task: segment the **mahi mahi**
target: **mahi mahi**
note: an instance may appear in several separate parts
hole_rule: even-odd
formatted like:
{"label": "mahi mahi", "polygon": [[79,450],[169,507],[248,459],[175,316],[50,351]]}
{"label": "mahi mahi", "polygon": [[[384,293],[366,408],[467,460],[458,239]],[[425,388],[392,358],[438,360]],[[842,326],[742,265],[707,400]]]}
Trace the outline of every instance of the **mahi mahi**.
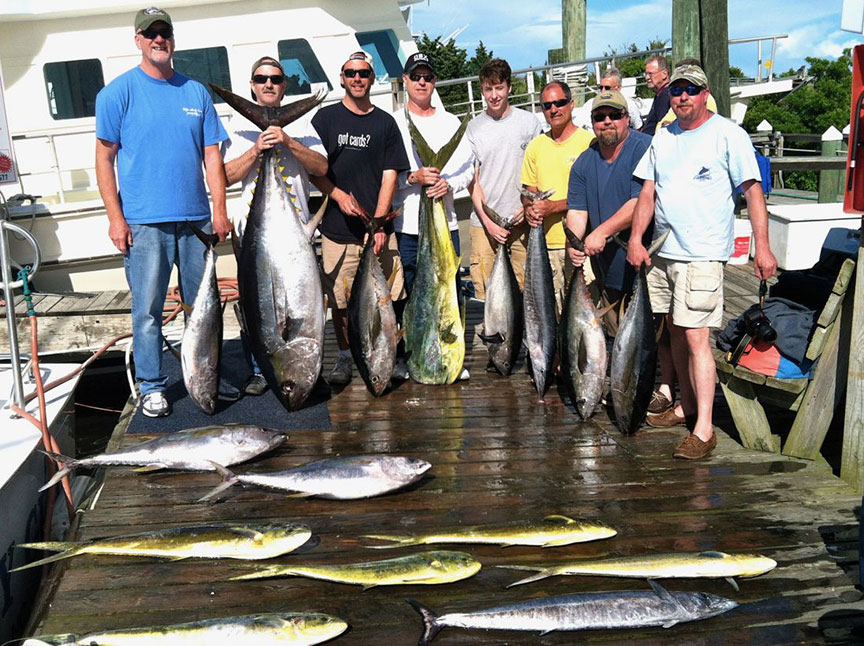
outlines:
{"label": "mahi mahi", "polygon": [[[583,419],[587,419],[598,409],[605,390],[608,360],[605,335],[601,321],[601,314],[597,311],[585,281],[583,267],[575,268],[566,292],[559,329],[559,350],[561,370],[571,401]],[[564,230],[570,244],[577,249],[584,250],[584,244],[565,224]]]}
{"label": "mahi mahi", "polygon": [[251,644],[258,646],[280,646],[286,644],[309,646],[327,641],[341,634],[348,628],[348,623],[337,617],[319,613],[268,613],[204,620],[163,626],[117,630],[75,635],[42,636],[25,640],[22,646],[152,646],[232,646]]}
{"label": "mahi mahi", "polygon": [[[310,240],[318,224],[316,218],[304,224],[298,199],[284,179],[274,149],[268,149],[263,153],[238,262],[238,282],[242,314],[253,355],[271,389],[289,410],[299,410],[314,389],[322,368],[325,317],[323,293],[316,255]],[[278,108],[259,106],[211,83],[215,92],[237,111],[263,130],[272,125],[283,127],[317,106],[324,99],[321,94]]]}
{"label": "mahi mahi", "polygon": [[137,466],[142,471],[169,469],[196,471],[215,471],[214,463],[230,466],[249,460],[280,446],[287,440],[287,435],[260,427],[242,424],[229,424],[190,429],[168,434],[136,445],[78,460],[57,454],[48,454],[53,458],[63,463],[63,467],[40,491],[50,488],[69,472],[80,467],[87,468],[110,466]]}
{"label": "mahi mahi", "polygon": [[[419,233],[415,279],[404,314],[405,344],[410,377],[416,382],[426,384],[452,384],[462,371],[465,354],[464,321],[461,309],[461,298],[457,286],[460,263],[453,244],[442,198],[430,199],[424,191],[421,196],[419,214]],[[414,125],[406,110],[406,118],[413,143],[424,167],[444,168],[461,140],[468,123],[466,118],[448,143],[435,154]]]}
{"label": "mahi mahi", "polygon": [[197,406],[206,413],[211,415],[216,412],[219,382],[219,370],[223,330],[223,323],[221,301],[217,279],[215,246],[218,242],[218,236],[214,234],[207,234],[193,225],[189,225],[205,246],[205,263],[203,275],[193,308],[188,317],[183,334],[180,354],[184,384],[190,397]]}
{"label": "mahi mahi", "polygon": [[[504,244],[499,244],[487,283],[484,307],[483,333],[480,337],[486,344],[492,363],[501,374],[506,376],[511,373],[522,345],[523,327],[523,309],[522,294],[511,261],[508,247]],[[487,216],[497,225],[510,231],[514,223],[505,219],[484,203],[483,208]]]}
{"label": "mahi mahi", "polygon": [[376,561],[333,565],[291,566],[277,565],[256,567],[253,573],[232,577],[231,580],[243,580],[284,576],[297,576],[363,586],[364,590],[376,586],[422,584],[429,585],[450,583],[471,577],[481,569],[481,564],[468,553],[453,551],[429,551],[401,557]]}
{"label": "mahi mahi", "polygon": [[273,558],[295,550],[309,540],[311,532],[307,526],[298,524],[266,525],[234,525],[223,523],[165,529],[147,532],[95,539],[85,542],[50,542],[22,543],[15,547],[23,548],[60,551],[60,553],[28,564],[11,571],[22,570],[83,554],[91,554],[154,557],[175,560],[193,558],[259,560]]}
{"label": "mahi mahi", "polygon": [[[542,399],[554,378],[554,367],[557,339],[557,314],[553,278],[543,226],[531,226],[528,239],[524,290],[523,294],[525,327],[525,342],[533,381],[538,394]],[[550,198],[554,191],[545,191],[533,193],[523,189],[522,194],[533,202]]]}
{"label": "mahi mahi", "polygon": [[442,530],[434,533],[418,535],[400,535],[378,534],[363,536],[367,538],[394,542],[390,545],[366,546],[375,549],[384,549],[424,544],[447,543],[482,544],[496,544],[504,546],[524,545],[546,547],[554,547],[608,538],[617,535],[616,530],[601,523],[577,520],[562,515],[550,515],[539,521],[517,521],[505,523],[460,527]]}
{"label": "mahi mahi", "polygon": [[657,579],[672,578],[725,578],[737,590],[738,586],[732,577],[755,577],[770,571],[778,564],[771,558],[754,554],[730,554],[714,551],[697,553],[664,554],[630,557],[576,560],[549,567],[512,565],[498,567],[508,569],[534,571],[538,573],[512,583],[507,588],[559,575],[575,575]]}
{"label": "mahi mahi", "polygon": [[544,634],[555,631],[571,631],[593,629],[617,629],[659,626],[667,628],[680,623],[710,618],[737,607],[737,601],[701,592],[669,592],[655,581],[650,581],[653,591],[627,591],[564,595],[533,599],[481,610],[440,615],[412,600],[407,601],[424,619],[424,631],[419,641],[419,646],[427,646],[444,627],[454,627],[499,630],[530,631]]}
{"label": "mahi mahi", "polygon": [[420,459],[398,456],[354,456],[350,457],[329,458],[305,464],[282,471],[256,474],[234,474],[216,463],[212,465],[223,477],[223,482],[203,497],[201,501],[209,499],[236,483],[290,492],[296,497],[306,497],[315,496],[342,500],[366,498],[385,494],[406,486],[420,479],[432,464]]}

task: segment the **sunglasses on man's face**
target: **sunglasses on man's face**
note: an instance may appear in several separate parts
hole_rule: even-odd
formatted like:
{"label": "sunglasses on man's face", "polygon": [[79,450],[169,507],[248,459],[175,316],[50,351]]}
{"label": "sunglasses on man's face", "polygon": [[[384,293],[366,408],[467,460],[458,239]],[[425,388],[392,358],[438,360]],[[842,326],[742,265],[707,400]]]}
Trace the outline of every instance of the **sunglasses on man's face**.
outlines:
{"label": "sunglasses on man's face", "polygon": [[622,111],[615,111],[613,112],[596,113],[592,114],[592,120],[597,123],[600,123],[605,121],[607,117],[613,121],[617,121],[623,119],[626,114]]}
{"label": "sunglasses on man's face", "polygon": [[363,79],[369,79],[373,71],[369,69],[343,69],[343,75],[347,78],[351,79],[357,76]]}
{"label": "sunglasses on man's face", "polygon": [[262,74],[257,74],[252,76],[252,81],[257,84],[265,84],[269,80],[275,85],[279,85],[283,83],[285,79],[285,76],[281,74],[266,75]]}
{"label": "sunglasses on man's face", "polygon": [[570,103],[570,99],[563,98],[558,100],[541,102],[541,106],[544,111],[548,111],[554,106],[560,108],[565,106]]}
{"label": "sunglasses on man's face", "polygon": [[422,79],[428,83],[432,83],[436,78],[434,74],[429,74],[411,73],[408,78],[413,82],[418,82]]}
{"label": "sunglasses on man's face", "polygon": [[169,27],[161,28],[155,28],[151,27],[139,32],[143,37],[149,40],[154,40],[157,36],[161,36],[163,39],[168,40],[174,38],[173,29]]}
{"label": "sunglasses on man's face", "polygon": [[669,88],[669,92],[671,96],[678,97],[682,95],[685,91],[690,97],[695,96],[702,92],[706,88],[692,84],[684,86],[673,86]]}
{"label": "sunglasses on man's face", "polygon": [[599,87],[601,91],[608,91],[616,89],[616,86],[612,85],[608,85],[600,84]]}

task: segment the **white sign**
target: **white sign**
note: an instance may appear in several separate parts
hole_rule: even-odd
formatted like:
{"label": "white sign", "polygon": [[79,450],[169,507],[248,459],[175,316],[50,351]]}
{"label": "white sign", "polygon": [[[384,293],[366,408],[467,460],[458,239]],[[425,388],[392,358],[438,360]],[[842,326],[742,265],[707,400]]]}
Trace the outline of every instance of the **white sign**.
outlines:
{"label": "white sign", "polygon": [[14,153],[12,146],[12,140],[7,121],[5,103],[3,89],[2,71],[0,71],[0,184],[13,183],[17,183],[18,179]]}
{"label": "white sign", "polygon": [[864,32],[864,0],[843,0],[841,16],[841,30],[860,34]]}

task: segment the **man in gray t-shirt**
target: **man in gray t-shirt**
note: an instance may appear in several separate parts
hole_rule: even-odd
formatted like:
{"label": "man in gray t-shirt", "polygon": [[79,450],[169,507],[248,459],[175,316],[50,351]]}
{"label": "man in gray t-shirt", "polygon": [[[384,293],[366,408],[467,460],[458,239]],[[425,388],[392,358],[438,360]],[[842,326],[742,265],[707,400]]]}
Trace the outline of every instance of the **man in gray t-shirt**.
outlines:
{"label": "man in gray t-shirt", "polygon": [[520,223],[510,231],[495,224],[484,214],[482,206],[484,202],[502,217],[521,223],[524,218],[520,195],[522,161],[527,144],[542,131],[539,120],[532,113],[510,106],[509,101],[511,69],[504,59],[492,59],[481,70],[479,76],[486,109],[469,123],[466,134],[477,163],[477,168],[473,184],[469,187],[474,208],[471,218],[471,246],[470,271],[476,298],[485,300],[485,286],[492,269],[495,254],[499,244],[509,244],[512,264],[519,284],[523,285],[528,227]]}

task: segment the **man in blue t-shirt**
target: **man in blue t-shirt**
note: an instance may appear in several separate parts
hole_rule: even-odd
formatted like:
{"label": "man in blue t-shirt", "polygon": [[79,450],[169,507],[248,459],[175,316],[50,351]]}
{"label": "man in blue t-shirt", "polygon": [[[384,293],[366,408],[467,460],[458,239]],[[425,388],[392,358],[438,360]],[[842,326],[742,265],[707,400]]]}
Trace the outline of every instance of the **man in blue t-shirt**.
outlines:
{"label": "man in blue t-shirt", "polygon": [[[626,262],[626,254],[622,248],[605,242],[611,235],[625,231],[625,239],[629,237],[629,229],[642,182],[633,176],[633,171],[650,144],[651,138],[631,128],[626,99],[617,90],[606,90],[594,98],[591,110],[592,123],[596,141],[576,160],[571,169],[568,190],[567,226],[585,242],[585,253],[568,247],[569,258],[576,265],[582,265],[587,255],[592,257],[596,279],[592,285],[592,291],[602,308],[617,302],[631,292],[635,271]],[[604,317],[607,332],[613,336],[617,333],[619,307],[612,307]]]}
{"label": "man in blue t-shirt", "polygon": [[185,302],[193,305],[204,270],[204,249],[189,224],[210,232],[210,210],[201,170],[203,164],[213,203],[212,230],[223,241],[232,228],[226,214],[225,195],[226,179],[219,146],[227,137],[208,93],[202,85],[172,70],[172,61],[175,45],[171,17],[161,9],[153,7],[137,12],[134,24],[136,46],[142,53],[141,64],[118,77],[98,93],[96,107],[96,176],[109,221],[109,238],[123,254],[126,274],[132,296],[132,320],[136,377],[143,400],[142,412],[149,417],[163,417],[172,411],[164,395],[168,380],[162,369],[162,313],[172,267],[177,264],[181,294]]}

